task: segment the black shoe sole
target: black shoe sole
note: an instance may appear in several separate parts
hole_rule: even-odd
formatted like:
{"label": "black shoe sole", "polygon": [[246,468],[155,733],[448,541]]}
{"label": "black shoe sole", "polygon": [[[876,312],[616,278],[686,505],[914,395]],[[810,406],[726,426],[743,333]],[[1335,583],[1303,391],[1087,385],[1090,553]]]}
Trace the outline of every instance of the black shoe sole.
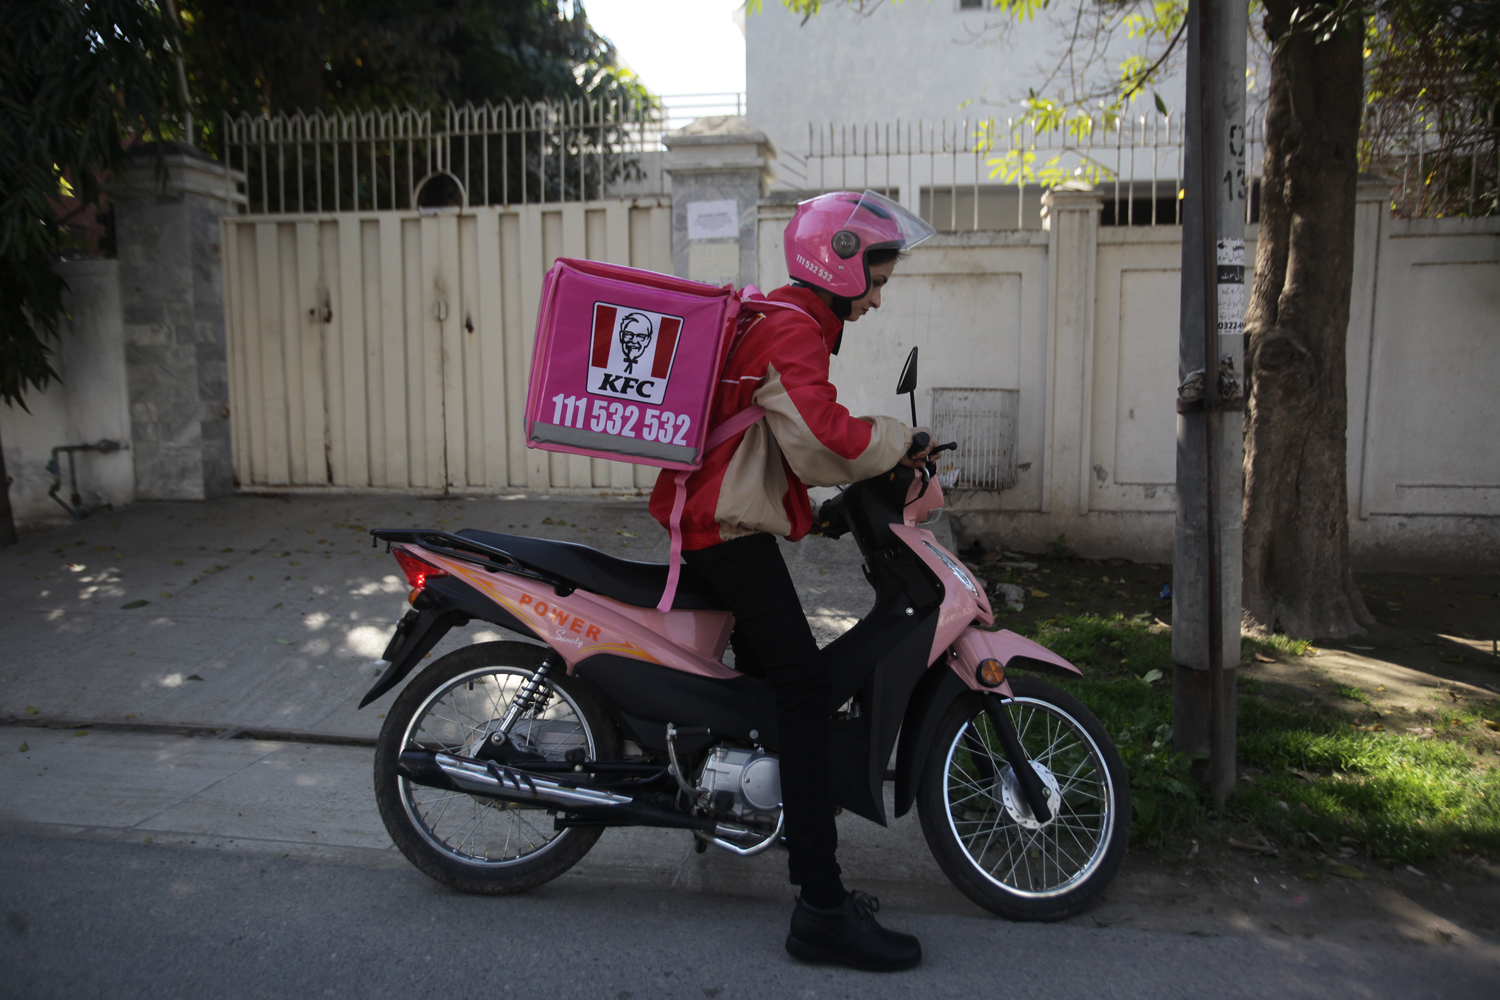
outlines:
{"label": "black shoe sole", "polygon": [[817,964],[835,964],[873,972],[892,972],[908,970],[920,964],[921,960],[920,952],[911,959],[897,962],[864,962],[801,940],[789,933],[785,947],[789,954],[801,961]]}

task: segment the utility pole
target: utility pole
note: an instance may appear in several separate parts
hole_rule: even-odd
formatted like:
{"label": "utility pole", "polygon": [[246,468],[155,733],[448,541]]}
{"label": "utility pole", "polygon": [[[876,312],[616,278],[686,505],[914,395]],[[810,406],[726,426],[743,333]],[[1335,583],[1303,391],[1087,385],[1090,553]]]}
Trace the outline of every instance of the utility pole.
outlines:
{"label": "utility pole", "polygon": [[1244,227],[1248,201],[1244,122],[1247,13],[1243,0],[1189,0],[1188,49],[1176,472],[1177,502],[1174,539],[1172,652],[1174,748],[1180,752],[1209,752],[1203,777],[1216,807],[1221,807],[1235,782],[1235,678],[1240,655],[1243,422],[1243,324],[1245,293]]}

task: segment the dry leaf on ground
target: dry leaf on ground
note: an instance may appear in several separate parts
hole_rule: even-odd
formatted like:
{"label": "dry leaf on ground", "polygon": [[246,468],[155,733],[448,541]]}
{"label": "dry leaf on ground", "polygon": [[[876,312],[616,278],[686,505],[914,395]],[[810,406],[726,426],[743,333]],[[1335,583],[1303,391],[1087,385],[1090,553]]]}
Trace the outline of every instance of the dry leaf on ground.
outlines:
{"label": "dry leaf on ground", "polygon": [[1327,863],[1330,873],[1346,878],[1353,879],[1363,879],[1368,878],[1366,874],[1358,869],[1350,865],[1334,862],[1330,859]]}
{"label": "dry leaf on ground", "polygon": [[1267,842],[1262,841],[1262,844],[1253,844],[1239,840],[1233,837],[1229,837],[1228,842],[1231,846],[1243,850],[1266,854],[1274,855],[1278,853],[1274,847]]}

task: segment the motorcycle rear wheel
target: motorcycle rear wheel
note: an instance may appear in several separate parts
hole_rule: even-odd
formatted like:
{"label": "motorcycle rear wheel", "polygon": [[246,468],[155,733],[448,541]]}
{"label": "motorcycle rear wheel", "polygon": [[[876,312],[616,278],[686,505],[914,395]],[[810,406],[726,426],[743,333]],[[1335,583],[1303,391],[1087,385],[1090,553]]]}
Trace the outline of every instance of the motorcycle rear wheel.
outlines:
{"label": "motorcycle rear wheel", "polygon": [[[466,893],[505,894],[525,891],[563,874],[585,856],[603,832],[597,828],[553,829],[551,816],[543,809],[415,784],[400,774],[396,766],[403,749],[426,749],[473,757],[486,738],[498,728],[510,705],[541,664],[547,648],[522,642],[489,642],[461,648],[436,660],[407,685],[389,711],[378,740],[374,765],[377,806],[392,841],[419,870],[441,883]],[[558,761],[571,749],[584,748],[590,760],[617,758],[620,741],[612,720],[584,686],[560,671],[549,672],[537,702],[516,721],[510,736],[518,746]]]}
{"label": "motorcycle rear wheel", "polygon": [[1101,723],[1082,703],[1056,686],[1030,677],[1011,679],[1012,697],[1005,706],[1022,744],[1048,789],[1053,819],[1040,824],[1033,818],[978,695],[967,693],[956,699],[939,725],[918,792],[917,806],[924,835],[939,865],[958,889],[979,905],[1010,920],[1055,922],[1079,914],[1103,892],[1119,870],[1129,838],[1130,798],[1124,764]]}

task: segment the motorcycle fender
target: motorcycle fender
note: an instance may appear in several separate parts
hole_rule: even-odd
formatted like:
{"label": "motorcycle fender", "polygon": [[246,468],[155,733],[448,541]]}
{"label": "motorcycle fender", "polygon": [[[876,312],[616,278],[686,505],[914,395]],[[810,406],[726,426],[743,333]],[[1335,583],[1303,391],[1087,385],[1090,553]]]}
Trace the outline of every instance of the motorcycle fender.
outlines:
{"label": "motorcycle fender", "polygon": [[1067,660],[1037,643],[1008,630],[990,631],[969,627],[963,631],[944,658],[952,669],[942,669],[942,659],[926,673],[913,693],[903,722],[897,756],[895,800],[895,815],[899,817],[911,808],[941,718],[955,699],[970,691],[1012,696],[1008,680],[997,689],[988,689],[979,684],[976,674],[977,665],[985,658],[996,658],[1009,669],[1018,669],[1064,677],[1081,677],[1081,671]]}
{"label": "motorcycle fender", "polygon": [[900,817],[912,807],[925,764],[942,717],[952,703],[969,689],[953,670],[944,669],[941,661],[928,670],[918,683],[909,701],[900,732],[895,772],[895,816]]}
{"label": "motorcycle fender", "polygon": [[400,683],[420,660],[454,627],[467,622],[467,617],[455,611],[430,609],[423,611],[409,610],[399,624],[384,655],[388,663],[386,670],[360,702],[357,708],[362,709]]}
{"label": "motorcycle fender", "polygon": [[387,668],[357,706],[360,710],[398,685],[451,629],[465,625],[473,618],[479,618],[531,638],[536,637],[534,632],[464,582],[448,579],[431,582],[418,599],[426,607],[410,609],[398,624],[382,658],[389,662]]}
{"label": "motorcycle fender", "polygon": [[[980,662],[987,658],[998,659],[1007,670],[1016,669],[1062,677],[1078,677],[1082,675],[1080,670],[1069,661],[1036,642],[1008,630],[991,632],[971,627],[964,630],[953,644],[949,658],[954,671],[966,685],[975,690],[985,692],[990,690],[980,685],[975,673]],[[997,690],[1008,697],[1010,693],[1008,682]]]}

